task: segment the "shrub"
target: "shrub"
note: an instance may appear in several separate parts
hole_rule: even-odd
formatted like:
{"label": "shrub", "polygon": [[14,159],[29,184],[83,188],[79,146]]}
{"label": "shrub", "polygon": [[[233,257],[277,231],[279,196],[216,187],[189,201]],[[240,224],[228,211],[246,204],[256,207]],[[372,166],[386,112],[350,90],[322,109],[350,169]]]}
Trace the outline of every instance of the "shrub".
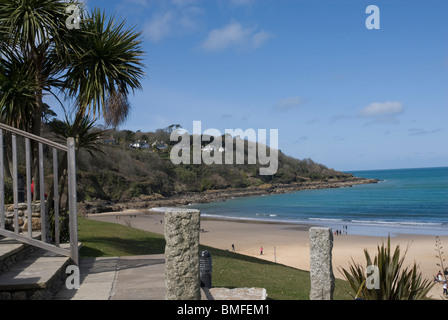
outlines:
{"label": "shrub", "polygon": [[379,289],[368,289],[366,284],[368,280],[365,273],[366,268],[359,264],[351,263],[348,271],[342,268],[342,273],[356,294],[353,298],[361,298],[367,300],[419,300],[424,299],[433,285],[429,280],[423,279],[415,262],[412,267],[403,268],[404,261],[407,249],[402,257],[400,257],[401,248],[397,245],[392,255],[390,244],[390,235],[387,242],[387,246],[384,245],[378,246],[378,251],[373,261],[366,249],[364,250],[367,266],[376,266],[379,278]]}
{"label": "shrub", "polygon": [[13,184],[11,179],[6,177],[5,176],[4,183],[4,201],[6,204],[13,203]]}

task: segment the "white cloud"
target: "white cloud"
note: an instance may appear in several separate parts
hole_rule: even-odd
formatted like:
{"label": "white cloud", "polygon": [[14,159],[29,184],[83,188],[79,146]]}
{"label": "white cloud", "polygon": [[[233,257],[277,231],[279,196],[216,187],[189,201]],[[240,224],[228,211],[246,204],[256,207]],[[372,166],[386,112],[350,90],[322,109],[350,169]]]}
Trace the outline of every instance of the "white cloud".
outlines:
{"label": "white cloud", "polygon": [[183,29],[181,30],[184,32],[189,32],[194,31],[198,29],[200,25],[199,19],[198,18],[203,14],[204,10],[201,8],[197,6],[191,6],[183,8],[182,9],[179,13],[178,18],[178,22],[179,30]]}
{"label": "white cloud", "polygon": [[163,38],[169,35],[171,32],[172,14],[169,12],[163,14],[155,16],[145,25],[145,33],[149,41],[156,42],[160,41]]}
{"label": "white cloud", "polygon": [[256,48],[260,47],[271,38],[271,34],[265,31],[260,31],[253,35],[252,40],[252,44],[254,48]]}
{"label": "white cloud", "polygon": [[382,102],[384,103],[376,102],[371,104],[364,108],[359,111],[358,115],[362,117],[367,118],[373,119],[373,122],[369,122],[368,124],[380,122],[385,123],[397,123],[398,121],[397,116],[404,112],[404,107],[402,102],[396,101],[390,102]]}
{"label": "white cloud", "polygon": [[301,97],[295,96],[297,97],[291,97],[281,100],[275,105],[274,110],[275,111],[287,111],[292,109],[297,108],[301,106],[305,103],[303,99]]}
{"label": "white cloud", "polygon": [[262,30],[258,31],[254,28],[244,28],[239,22],[232,22],[220,29],[215,29],[210,32],[206,40],[201,45],[202,48],[207,51],[220,51],[229,48],[235,48],[256,49],[263,45],[272,36],[267,32]]}
{"label": "white cloud", "polygon": [[200,17],[203,12],[203,9],[195,5],[198,1],[192,0],[187,1],[183,0],[173,0],[171,5],[167,6],[167,5],[160,4],[159,10],[155,9],[157,12],[152,15],[150,19],[145,25],[145,34],[148,40],[152,42],[158,42],[170,36],[181,35],[193,32],[199,28],[200,22]]}
{"label": "white cloud", "polygon": [[364,108],[360,111],[360,115],[364,117],[371,117],[389,115],[395,115],[399,114],[403,112],[403,103],[396,101],[392,102],[390,102],[378,103],[378,102],[370,104],[370,105]]}

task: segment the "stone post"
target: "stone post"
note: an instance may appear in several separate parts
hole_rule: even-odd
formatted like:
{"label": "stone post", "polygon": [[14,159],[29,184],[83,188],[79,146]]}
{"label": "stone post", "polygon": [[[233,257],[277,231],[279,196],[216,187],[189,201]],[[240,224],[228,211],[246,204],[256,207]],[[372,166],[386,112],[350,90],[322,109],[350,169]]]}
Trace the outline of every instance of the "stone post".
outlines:
{"label": "stone post", "polygon": [[165,253],[165,262],[166,300],[201,300],[199,268],[199,240],[200,218],[200,211],[196,210],[180,209],[173,208],[165,211],[165,216],[164,233],[166,242]]}
{"label": "stone post", "polygon": [[331,228],[320,228],[314,227],[310,229],[310,275],[311,281],[310,300],[333,300],[334,284],[335,280],[333,272],[332,263],[333,236]]}

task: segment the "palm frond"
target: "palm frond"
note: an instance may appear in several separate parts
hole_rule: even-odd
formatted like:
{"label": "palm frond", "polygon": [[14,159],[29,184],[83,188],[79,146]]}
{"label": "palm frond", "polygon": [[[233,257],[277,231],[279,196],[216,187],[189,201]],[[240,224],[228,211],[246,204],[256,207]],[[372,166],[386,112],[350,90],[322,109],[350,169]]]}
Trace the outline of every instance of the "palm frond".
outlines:
{"label": "palm frond", "polygon": [[56,121],[51,124],[51,130],[55,133],[56,137],[62,141],[66,141],[68,137],[73,137],[75,140],[75,146],[78,151],[83,150],[89,153],[94,158],[101,154],[104,154],[99,141],[106,131],[95,128],[96,119],[90,117],[77,112],[76,117],[70,118],[66,113],[64,121]]}
{"label": "palm frond", "polygon": [[30,66],[28,62],[24,60],[19,56],[12,55],[7,59],[3,57],[0,60],[0,115],[2,122],[15,127],[26,130],[31,121],[34,109],[36,81],[35,70]]}
{"label": "palm frond", "polygon": [[64,27],[65,22],[67,15],[65,11],[68,5],[67,1],[57,0],[4,0],[0,2],[0,24],[3,31],[11,34],[9,45],[13,47],[21,48],[27,55],[34,54],[38,47],[48,45],[54,35],[58,34],[58,30]]}
{"label": "palm frond", "polygon": [[99,10],[94,10],[87,18],[83,26],[83,31],[74,35],[71,53],[71,63],[65,78],[67,91],[70,96],[76,97],[80,109],[94,116],[104,116],[106,112],[106,102],[111,96],[118,95],[126,100],[129,93],[142,88],[140,81],[144,75],[141,59],[143,52],[141,46],[141,32],[136,32],[133,28],[125,29],[125,20],[116,21],[115,15],[109,18]]}

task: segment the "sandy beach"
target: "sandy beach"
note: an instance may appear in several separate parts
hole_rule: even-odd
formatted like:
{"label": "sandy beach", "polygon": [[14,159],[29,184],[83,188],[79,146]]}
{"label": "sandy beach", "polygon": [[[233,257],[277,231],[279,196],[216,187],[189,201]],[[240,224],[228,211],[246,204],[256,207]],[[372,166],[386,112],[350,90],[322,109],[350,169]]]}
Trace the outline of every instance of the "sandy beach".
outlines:
{"label": "sandy beach", "polygon": [[[200,243],[204,245],[226,250],[232,250],[232,243],[236,252],[242,254],[256,257],[303,270],[309,271],[310,260],[309,255],[309,226],[279,223],[270,223],[249,221],[214,219],[202,216],[201,224]],[[376,254],[377,246],[387,242],[387,238],[369,236],[351,235],[348,229],[348,234],[334,235],[333,254],[333,267],[336,278],[344,279],[339,269],[348,267],[352,259],[357,263],[365,264],[364,249],[368,250],[372,257]],[[399,245],[403,252],[408,248],[405,263],[412,264],[416,261],[424,277],[432,280],[440,269],[437,265],[438,261],[435,256],[435,236],[415,235],[402,234],[391,238],[392,247]],[[92,219],[124,224],[140,229],[156,233],[163,234],[163,214],[139,210],[131,211],[87,215]],[[437,283],[430,292],[429,296],[435,299],[441,299],[442,293],[442,285]],[[442,245],[448,245],[448,236],[441,236]],[[262,246],[263,254],[259,254]]]}

